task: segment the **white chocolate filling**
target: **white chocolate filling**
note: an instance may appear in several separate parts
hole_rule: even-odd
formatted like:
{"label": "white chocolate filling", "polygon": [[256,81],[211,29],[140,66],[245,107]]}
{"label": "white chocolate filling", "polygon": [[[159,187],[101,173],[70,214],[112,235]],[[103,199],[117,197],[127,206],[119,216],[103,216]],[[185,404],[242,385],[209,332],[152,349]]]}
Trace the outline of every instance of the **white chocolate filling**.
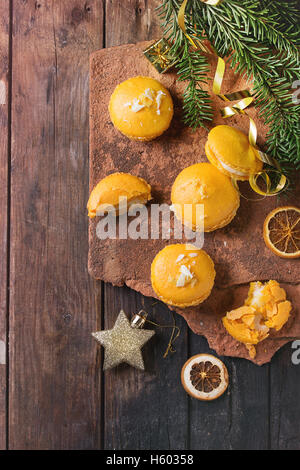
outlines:
{"label": "white chocolate filling", "polygon": [[243,177],[248,175],[248,173],[238,171],[230,166],[226,164],[219,159],[217,158],[218,161],[225,170],[237,176],[243,176]]}

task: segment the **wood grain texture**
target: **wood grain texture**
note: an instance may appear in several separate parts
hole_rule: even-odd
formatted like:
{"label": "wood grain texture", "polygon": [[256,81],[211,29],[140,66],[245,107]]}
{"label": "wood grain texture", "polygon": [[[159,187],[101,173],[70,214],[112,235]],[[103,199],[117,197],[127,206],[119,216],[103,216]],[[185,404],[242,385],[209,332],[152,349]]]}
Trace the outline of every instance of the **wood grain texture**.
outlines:
{"label": "wood grain texture", "polygon": [[141,41],[160,37],[161,33],[159,25],[159,20],[155,12],[155,8],[160,4],[160,0],[106,0],[106,26],[105,43],[106,47],[116,46],[121,44],[134,43]]}
{"label": "wood grain texture", "polygon": [[300,387],[300,380],[299,373],[300,365],[292,365],[292,355],[295,351],[291,348],[291,344],[287,344],[275,357],[270,366],[270,383],[271,387],[270,406],[270,446],[272,450],[300,450],[300,407],[299,403]]}
{"label": "wood grain texture", "polygon": [[0,266],[0,449],[5,449],[6,445],[6,335],[7,313],[7,267],[8,247],[7,238],[8,204],[8,181],[9,137],[9,65],[10,7],[9,0],[3,0],[0,4],[0,130],[0,183],[1,187],[0,196],[0,257],[1,261]]}
{"label": "wood grain texture", "polygon": [[[227,392],[216,401],[208,403],[191,400],[190,413],[190,448],[194,450],[260,450],[268,448],[269,432],[269,365],[259,367],[243,359],[221,358],[228,368],[229,376],[229,386]],[[214,351],[209,348],[206,339],[190,332],[190,356],[205,352],[215,355]]]}
{"label": "wood grain texture", "polygon": [[102,45],[102,2],[98,0],[80,2],[75,0],[59,2],[52,0],[14,0],[13,6],[12,166],[11,207],[11,239],[12,251],[10,281],[11,288],[10,317],[10,360],[9,445],[11,449],[85,449],[98,448],[100,444],[100,388],[98,350],[90,337],[97,320],[96,302],[97,291],[87,272],[87,224],[85,207],[88,196],[88,65],[90,52]]}

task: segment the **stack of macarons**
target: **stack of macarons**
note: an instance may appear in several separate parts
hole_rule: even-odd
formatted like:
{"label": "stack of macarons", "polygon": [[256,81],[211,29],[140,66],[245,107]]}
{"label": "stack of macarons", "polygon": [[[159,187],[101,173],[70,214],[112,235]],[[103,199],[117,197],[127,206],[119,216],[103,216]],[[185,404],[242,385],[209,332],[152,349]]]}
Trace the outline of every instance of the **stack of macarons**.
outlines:
{"label": "stack of macarons", "polygon": [[250,176],[259,172],[262,170],[263,164],[259,156],[258,150],[250,144],[248,137],[242,132],[228,125],[220,125],[215,127],[209,132],[207,141],[205,147],[205,151],[209,161],[224,174],[237,180],[248,180]]}

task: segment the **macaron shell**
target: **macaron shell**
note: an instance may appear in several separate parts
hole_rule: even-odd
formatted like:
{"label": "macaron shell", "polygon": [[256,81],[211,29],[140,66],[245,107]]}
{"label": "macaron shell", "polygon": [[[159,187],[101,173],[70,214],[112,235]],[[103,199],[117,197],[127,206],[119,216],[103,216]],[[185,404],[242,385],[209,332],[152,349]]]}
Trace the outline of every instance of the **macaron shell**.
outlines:
{"label": "macaron shell", "polygon": [[231,321],[226,317],[225,316],[222,320],[225,328],[230,335],[238,341],[247,344],[257,345],[259,342],[259,336],[257,332],[253,331],[250,330],[246,325],[241,323],[242,324],[237,325],[235,322]]}
{"label": "macaron shell", "polygon": [[[171,197],[176,217],[184,224],[196,231],[202,230],[198,225],[196,207],[197,204],[203,204],[204,208],[204,231],[209,232],[223,227],[232,221],[235,216],[240,204],[240,198],[238,192],[232,183],[231,179],[226,176],[210,163],[200,163],[191,166],[183,170],[178,176],[173,184]],[[184,213],[184,204],[194,204],[193,211]]]}
{"label": "macaron shell", "polygon": [[[214,284],[215,274],[214,263],[206,252],[190,245],[180,244],[167,246],[157,254],[152,263],[151,270],[151,278],[152,286],[155,292],[160,299],[167,304],[183,308],[198,305],[204,301],[210,294]],[[188,268],[197,282],[195,284],[189,283],[185,286],[181,287],[177,287],[177,280],[180,274],[180,267],[183,263]],[[177,258],[183,255],[185,256],[180,262]],[[195,257],[189,257],[190,253],[197,254]]]}
{"label": "macaron shell", "polygon": [[248,137],[242,132],[230,126],[225,125],[221,125],[215,127],[210,131],[205,149],[209,159],[214,164],[218,162],[217,166],[219,170],[228,175],[228,171],[222,166],[222,163],[236,171],[245,174],[245,176],[241,176],[235,175],[236,179],[248,179],[250,175],[262,171],[263,163],[259,158],[258,151],[250,145]]}
{"label": "macaron shell", "polygon": [[[172,98],[168,90],[160,83],[156,80],[149,77],[134,77],[119,84],[114,91],[110,99],[109,110],[111,119],[115,127],[122,133],[133,140],[148,141],[158,137],[168,129],[172,120],[174,111]],[[150,89],[154,94],[160,91],[165,94],[162,97],[159,109],[155,98],[152,103],[148,102],[149,106],[146,106],[135,113],[128,104],[135,99],[138,99],[144,94],[146,89]]]}
{"label": "macaron shell", "polygon": [[[205,147],[205,151],[207,158],[211,164],[212,164],[221,172],[230,178],[234,177],[240,181],[245,181],[249,179],[249,174],[245,174],[245,176],[239,175],[234,174],[226,169],[215,156],[212,151],[210,147],[208,142],[206,142]],[[235,169],[235,170],[239,171],[236,169]]]}
{"label": "macaron shell", "polygon": [[151,199],[151,186],[143,179],[127,173],[114,173],[109,175],[100,181],[91,192],[87,207],[91,218],[96,217],[97,209],[100,205],[108,205],[116,207],[119,205],[119,198],[126,197],[128,201],[135,199],[146,202]]}

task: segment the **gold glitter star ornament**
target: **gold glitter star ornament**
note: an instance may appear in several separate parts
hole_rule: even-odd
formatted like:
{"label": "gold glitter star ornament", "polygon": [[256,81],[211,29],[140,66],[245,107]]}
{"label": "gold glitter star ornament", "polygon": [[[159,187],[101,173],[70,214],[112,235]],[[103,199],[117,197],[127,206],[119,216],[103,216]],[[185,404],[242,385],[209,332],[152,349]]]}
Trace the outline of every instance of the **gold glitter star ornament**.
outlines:
{"label": "gold glitter star ornament", "polygon": [[154,331],[140,329],[131,324],[123,310],[121,310],[114,325],[113,329],[92,333],[92,335],[105,349],[105,356],[103,370],[110,369],[122,363],[126,363],[138,369],[144,370],[144,364],[141,349],[144,345],[155,333]]}

